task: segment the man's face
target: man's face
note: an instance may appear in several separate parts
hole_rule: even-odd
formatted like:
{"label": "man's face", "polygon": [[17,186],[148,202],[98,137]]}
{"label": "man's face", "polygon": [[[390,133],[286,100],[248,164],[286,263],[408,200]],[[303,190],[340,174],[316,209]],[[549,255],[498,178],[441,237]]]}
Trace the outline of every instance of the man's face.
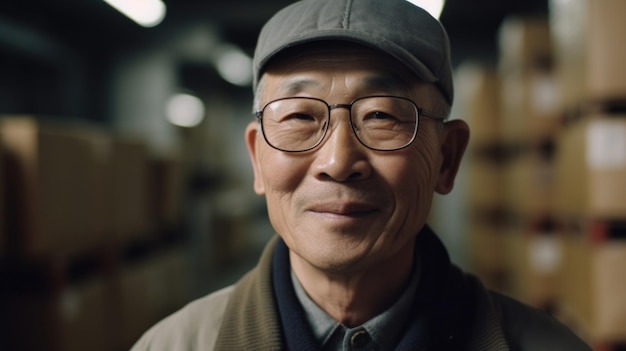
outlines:
{"label": "man's face", "polygon": [[[442,130],[436,121],[420,118],[418,136],[410,146],[396,151],[375,151],[367,148],[358,141],[349,124],[349,110],[335,108],[331,113],[331,122],[329,130],[321,145],[310,151],[298,153],[287,153],[272,148],[265,141],[255,121],[247,129],[247,142],[255,174],[254,186],[256,193],[265,195],[271,223],[293,253],[292,257],[323,271],[340,273],[355,272],[388,263],[401,254],[412,254],[413,241],[428,216],[434,191],[450,191],[458,163],[451,165],[442,150],[448,135],[446,128]],[[295,96],[320,98],[330,104],[346,104],[357,98],[372,95],[394,95],[408,98],[425,111],[436,110],[438,93],[433,85],[414,81],[410,73],[399,67],[398,63],[374,51],[354,46],[352,50],[338,49],[308,52],[275,62],[265,73],[264,84],[260,99],[262,105],[276,99]]]}

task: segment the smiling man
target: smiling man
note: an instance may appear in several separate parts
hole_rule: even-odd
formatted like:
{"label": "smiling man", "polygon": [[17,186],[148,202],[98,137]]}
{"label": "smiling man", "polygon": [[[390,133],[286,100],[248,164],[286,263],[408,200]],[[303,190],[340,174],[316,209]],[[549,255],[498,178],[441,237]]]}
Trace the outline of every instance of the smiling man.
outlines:
{"label": "smiling man", "polygon": [[434,193],[450,193],[469,137],[468,126],[461,120],[446,121],[454,97],[447,35],[440,23],[421,9],[403,0],[307,0],[293,4],[276,14],[261,31],[255,55],[255,108],[257,120],[247,126],[245,138],[254,172],[254,191],[266,198],[269,218],[278,235],[268,244],[256,268],[234,285],[195,301],[149,330],[135,346],[133,350],[551,350],[586,350],[590,349],[562,325],[540,312],[501,295],[485,290],[477,279],[462,272],[451,263],[445,249],[426,223]]}

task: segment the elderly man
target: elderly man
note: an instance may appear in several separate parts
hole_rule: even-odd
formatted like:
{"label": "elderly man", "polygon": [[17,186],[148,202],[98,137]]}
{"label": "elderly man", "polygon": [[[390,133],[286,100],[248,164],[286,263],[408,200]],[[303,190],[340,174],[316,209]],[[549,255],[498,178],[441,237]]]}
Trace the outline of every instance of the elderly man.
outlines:
{"label": "elderly man", "polygon": [[448,39],[440,23],[421,9],[403,0],[304,0],[282,10],[269,21],[261,32],[255,55],[255,107],[257,120],[248,125],[245,137],[254,172],[254,190],[266,198],[270,221],[278,235],[267,246],[257,266],[234,285],[195,301],[149,330],[135,346],[134,350],[546,350],[589,350],[585,344],[552,318],[501,295],[486,291],[478,281],[451,264],[445,249],[426,223],[434,192],[450,193],[469,135],[468,127],[462,120],[446,121],[454,97]]}

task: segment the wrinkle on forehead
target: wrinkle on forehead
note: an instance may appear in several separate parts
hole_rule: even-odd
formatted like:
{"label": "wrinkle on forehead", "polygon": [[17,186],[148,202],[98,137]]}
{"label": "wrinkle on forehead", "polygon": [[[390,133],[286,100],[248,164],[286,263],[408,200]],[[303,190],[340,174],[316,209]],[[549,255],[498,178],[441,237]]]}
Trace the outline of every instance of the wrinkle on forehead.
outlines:
{"label": "wrinkle on forehead", "polygon": [[[353,87],[357,95],[389,94],[390,95],[405,96],[413,87],[405,81],[386,74],[378,74],[372,73],[358,78],[358,81],[346,81],[345,84]],[[304,74],[302,75],[296,75],[287,78],[281,81],[278,87],[278,94],[286,96],[296,96],[299,94],[319,91],[323,91],[329,88],[326,83]],[[337,83],[333,81],[333,84]]]}

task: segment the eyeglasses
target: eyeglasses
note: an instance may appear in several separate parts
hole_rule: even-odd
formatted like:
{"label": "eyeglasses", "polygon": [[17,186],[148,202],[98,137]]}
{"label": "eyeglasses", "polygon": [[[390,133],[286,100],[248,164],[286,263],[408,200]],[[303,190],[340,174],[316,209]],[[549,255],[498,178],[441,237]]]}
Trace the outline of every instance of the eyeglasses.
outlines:
{"label": "eyeglasses", "polygon": [[356,99],[349,104],[336,104],[330,105],[321,99],[306,97],[291,97],[274,100],[266,104],[263,109],[255,112],[256,117],[260,122],[263,135],[267,143],[272,147],[278,150],[288,152],[301,152],[313,149],[323,141],[328,131],[330,123],[330,113],[332,109],[343,108],[348,109],[350,113],[350,125],[359,142],[370,149],[381,151],[391,151],[405,148],[413,142],[418,131],[419,117],[425,117],[438,120],[444,119],[426,115],[410,99],[394,96],[368,96]]}

